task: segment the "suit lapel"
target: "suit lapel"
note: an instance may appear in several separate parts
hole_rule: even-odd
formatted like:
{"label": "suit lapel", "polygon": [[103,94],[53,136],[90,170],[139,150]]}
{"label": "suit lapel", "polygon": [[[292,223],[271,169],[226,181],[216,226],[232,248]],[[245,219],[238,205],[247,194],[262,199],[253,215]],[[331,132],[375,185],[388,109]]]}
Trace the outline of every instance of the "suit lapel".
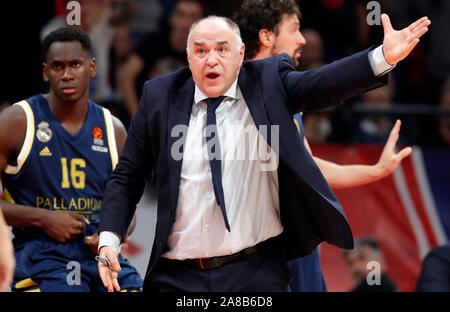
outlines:
{"label": "suit lapel", "polygon": [[[240,71],[238,81],[239,86],[256,126],[270,146],[271,144],[271,132],[269,119],[267,115],[263,100],[261,87],[259,82],[254,78],[248,70],[243,66]],[[261,131],[265,127],[268,131]]]}
{"label": "suit lapel", "polygon": [[[315,164],[303,168],[299,168],[306,163],[312,164],[312,158],[305,148],[301,138],[297,133],[296,126],[283,105],[282,93],[278,92],[274,92],[274,90],[282,90],[276,80],[267,78],[263,81],[257,80],[252,74],[253,71],[245,69],[245,64],[241,69],[239,77],[239,85],[250,112],[257,127],[260,132],[271,147],[278,155],[280,160],[287,164],[290,168],[294,168],[295,173],[310,183],[320,172],[315,171]],[[262,126],[267,126],[267,131],[262,131]],[[251,63],[246,66],[251,66]]]}
{"label": "suit lapel", "polygon": [[184,147],[191,113],[194,94],[194,84],[192,78],[189,78],[179,90],[169,95],[168,132],[167,130],[168,140],[167,154],[169,167],[170,184],[172,204],[172,208],[175,209],[177,204],[181,171],[182,164],[182,160],[184,153]]}

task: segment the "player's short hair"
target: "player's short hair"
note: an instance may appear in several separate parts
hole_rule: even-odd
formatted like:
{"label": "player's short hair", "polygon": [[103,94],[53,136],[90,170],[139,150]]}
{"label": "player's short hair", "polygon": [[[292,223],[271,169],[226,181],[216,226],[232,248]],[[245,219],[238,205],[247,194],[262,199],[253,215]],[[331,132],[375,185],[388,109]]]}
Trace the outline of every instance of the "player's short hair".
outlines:
{"label": "player's short hair", "polygon": [[300,9],[294,0],[245,0],[239,10],[234,15],[234,20],[239,26],[244,44],[246,45],[246,59],[251,59],[256,56],[260,49],[259,36],[259,31],[262,29],[266,29],[274,32],[277,36],[279,32],[278,27],[282,20],[284,14],[301,16]]}
{"label": "player's short hair", "polygon": [[91,54],[92,48],[91,41],[88,35],[83,31],[79,29],[72,27],[63,27],[51,32],[43,39],[42,48],[44,60],[47,58],[47,55],[51,45],[56,42],[73,42],[78,41],[82,46],[82,48]]}

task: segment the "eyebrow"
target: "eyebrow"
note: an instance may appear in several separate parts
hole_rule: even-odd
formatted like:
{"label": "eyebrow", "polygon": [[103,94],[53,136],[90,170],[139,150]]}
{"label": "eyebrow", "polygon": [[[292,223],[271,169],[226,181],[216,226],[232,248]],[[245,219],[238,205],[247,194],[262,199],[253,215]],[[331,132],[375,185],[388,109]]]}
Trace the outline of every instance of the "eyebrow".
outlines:
{"label": "eyebrow", "polygon": [[[216,42],[217,45],[222,45],[230,43],[226,40],[222,41]],[[197,46],[204,46],[207,44],[203,42],[194,42],[194,45]]]}
{"label": "eyebrow", "polygon": [[84,58],[82,57],[75,57],[73,58],[68,59],[62,58],[55,58],[49,63],[60,62],[64,62],[68,61],[66,62],[80,61],[84,61]]}

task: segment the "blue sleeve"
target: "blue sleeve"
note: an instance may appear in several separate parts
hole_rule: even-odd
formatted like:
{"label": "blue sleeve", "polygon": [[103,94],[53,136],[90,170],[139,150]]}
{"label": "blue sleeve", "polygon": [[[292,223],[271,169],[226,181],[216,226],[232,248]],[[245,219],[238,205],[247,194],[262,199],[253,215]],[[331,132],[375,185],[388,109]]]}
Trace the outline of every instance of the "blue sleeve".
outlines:
{"label": "blue sleeve", "polygon": [[341,104],[344,100],[387,84],[388,80],[388,74],[380,77],[375,76],[368,57],[371,48],[313,70],[301,72],[295,70],[289,56],[286,54],[281,55],[279,65],[279,72],[282,83],[288,99],[288,110],[292,115],[302,111],[316,111],[321,110]]}
{"label": "blue sleeve", "polygon": [[292,292],[327,292],[326,284],[325,283],[322,272],[317,248],[310,255],[306,256],[293,260],[289,262],[289,266],[291,273],[292,277],[290,282],[289,287]]}

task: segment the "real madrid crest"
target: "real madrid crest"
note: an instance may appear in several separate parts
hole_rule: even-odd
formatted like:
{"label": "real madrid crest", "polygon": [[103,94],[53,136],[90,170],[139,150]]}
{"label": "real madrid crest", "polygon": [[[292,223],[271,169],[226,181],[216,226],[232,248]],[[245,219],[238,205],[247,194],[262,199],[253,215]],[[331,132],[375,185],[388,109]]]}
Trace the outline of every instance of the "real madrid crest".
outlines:
{"label": "real madrid crest", "polygon": [[45,143],[50,141],[52,137],[52,131],[49,127],[49,124],[45,121],[43,121],[38,124],[38,129],[36,133],[36,136],[39,141]]}

